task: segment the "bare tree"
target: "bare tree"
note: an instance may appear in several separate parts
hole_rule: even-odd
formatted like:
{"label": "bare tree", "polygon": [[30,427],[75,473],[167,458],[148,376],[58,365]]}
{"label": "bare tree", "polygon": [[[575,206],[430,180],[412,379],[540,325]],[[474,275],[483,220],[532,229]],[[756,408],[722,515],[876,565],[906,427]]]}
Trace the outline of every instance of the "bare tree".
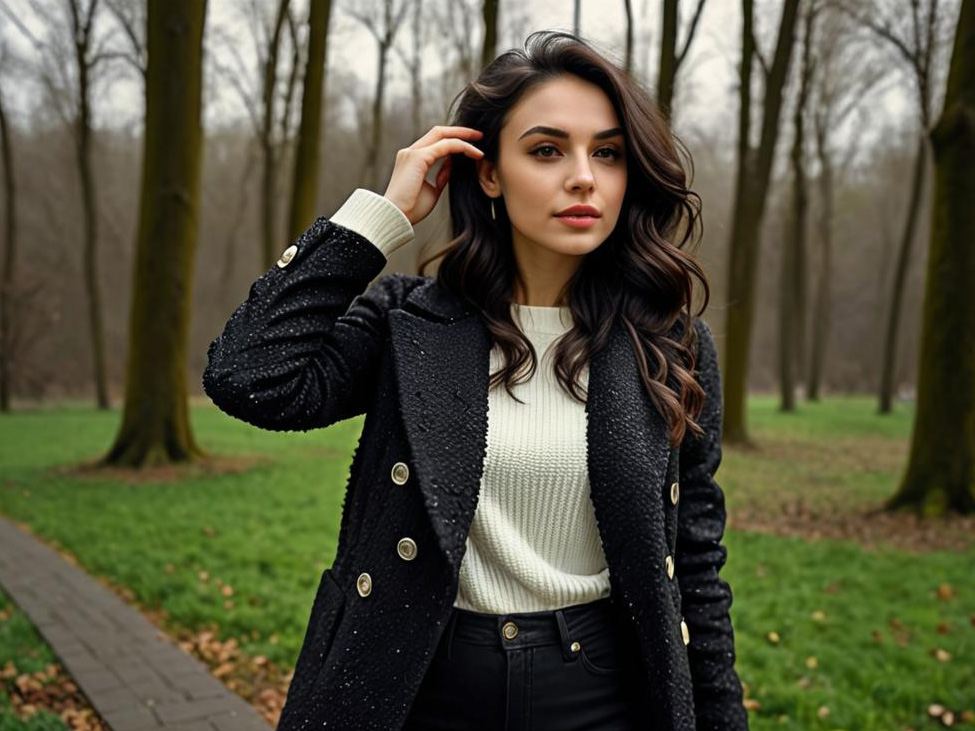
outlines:
{"label": "bare tree", "polygon": [[480,59],[480,69],[484,68],[497,56],[498,32],[499,0],[483,0],[482,11],[482,15],[484,31],[484,36]]}
{"label": "bare tree", "polygon": [[262,232],[261,267],[266,270],[272,266],[279,253],[279,241],[276,235],[276,178],[278,158],[277,154],[278,148],[274,138],[275,116],[275,100],[281,32],[289,12],[289,0],[278,0],[277,9],[272,27],[262,58],[263,75],[262,96],[262,109],[260,133],[260,144],[263,155],[262,188]]}
{"label": "bare tree", "polygon": [[[273,16],[267,16],[267,5],[259,0],[238,0],[240,15],[246,19],[257,62],[256,68],[241,54],[241,41],[222,29],[215,27],[210,37],[215,53],[208,55],[217,75],[234,90],[243,107],[256,139],[262,162],[260,196],[261,226],[260,252],[258,266],[262,270],[271,267],[279,255],[280,245],[277,221],[277,208],[281,160],[294,133],[295,115],[291,113],[291,103],[298,80],[301,55],[296,38],[296,28],[288,0],[278,0]],[[283,38],[290,43],[290,67],[285,69],[285,84],[280,83],[282,50],[285,46]]]}
{"label": "bare tree", "polygon": [[698,0],[691,20],[683,46],[678,50],[679,10],[679,0],[663,0],[663,10],[661,44],[657,88],[657,103],[662,113],[668,118],[672,118],[672,108],[677,74],[692,44],[706,1]]}
{"label": "bare tree", "polygon": [[296,139],[292,128],[294,116],[292,110],[300,78],[299,72],[304,63],[302,43],[299,38],[298,29],[291,7],[289,9],[286,18],[291,54],[289,70],[287,80],[283,88],[283,110],[278,119],[280,145],[278,159],[282,159],[291,150]]}
{"label": "bare tree", "polygon": [[[365,26],[376,40],[378,57],[376,84],[372,108],[371,133],[361,176],[364,187],[374,188],[379,185],[378,158],[384,120],[383,112],[388,54],[409,7],[410,0],[399,0],[399,7],[396,7],[397,0],[382,0],[381,12],[362,11],[358,8],[349,9],[349,14]],[[374,17],[381,14],[382,21],[378,24]]]}
{"label": "bare tree", "polygon": [[806,141],[805,122],[813,77],[817,70],[812,52],[814,28],[820,7],[814,0],[810,0],[803,14],[803,40],[801,61],[799,69],[799,87],[793,115],[793,139],[790,154],[790,165],[792,172],[792,197],[782,249],[780,280],[779,325],[779,368],[782,411],[794,411],[796,371],[804,362],[804,331],[806,275],[806,235],[808,212],[808,188],[805,146]]}
{"label": "bare tree", "polygon": [[[46,19],[51,31],[44,42],[31,34],[23,23],[15,23],[37,50],[40,63],[38,77],[47,93],[50,102],[64,124],[72,130],[76,165],[81,192],[83,212],[83,253],[84,281],[97,408],[109,409],[105,359],[104,332],[100,285],[98,281],[98,218],[96,186],[91,162],[93,151],[91,91],[96,82],[108,80],[107,62],[120,56],[113,46],[113,33],[104,33],[96,40],[96,19],[99,14],[99,0],[65,0],[62,6],[51,6],[38,0],[33,0],[30,6],[37,17]],[[61,10],[66,17],[58,17]]]}
{"label": "bare tree", "polygon": [[[4,78],[0,74],[0,152],[3,161],[4,199],[5,220],[3,268],[0,278],[0,411],[6,412],[10,410],[11,388],[11,362],[14,356],[13,339],[13,327],[14,285],[16,280],[17,242],[17,193],[14,169],[15,165],[4,99]],[[5,47],[0,47],[0,69],[4,68],[3,63],[10,54]]]}
{"label": "bare tree", "polygon": [[201,121],[202,95],[202,45],[207,2],[172,2],[168,0],[149,0],[147,17],[148,59],[146,82],[146,118],[134,291],[129,327],[129,354],[127,363],[123,419],[113,445],[101,461],[102,465],[148,467],[192,460],[204,456],[193,437],[188,412],[185,365],[190,323],[190,295],[196,244],[203,137]]}
{"label": "bare tree", "polygon": [[909,508],[925,516],[955,511],[965,514],[975,513],[975,385],[975,247],[971,244],[975,225],[975,31],[975,0],[963,0],[957,25],[943,111],[930,134],[934,155],[934,194],[919,363],[917,408],[908,465],[897,493],[888,502],[887,509]]}
{"label": "bare tree", "polygon": [[632,74],[633,58],[633,14],[631,0],[624,0],[625,28],[624,57],[624,68],[627,74]]}
{"label": "bare tree", "polygon": [[[757,266],[760,250],[760,235],[779,130],[783,93],[794,42],[794,35],[800,0],[784,0],[774,55],[771,65],[766,62],[757,45],[753,27],[753,0],[743,0],[743,21],[737,171],[728,274],[727,344],[723,372],[725,381],[724,438],[730,443],[747,443],[746,408],[748,361],[754,316]],[[750,140],[752,108],[752,69],[757,59],[763,73],[764,95],[761,111],[761,134],[758,148],[752,147]]]}
{"label": "bare tree", "polygon": [[943,32],[939,10],[939,0],[898,0],[899,8],[891,8],[891,3],[833,0],[835,6],[895,53],[911,74],[915,86],[919,127],[910,194],[898,248],[896,266],[890,297],[882,356],[882,374],[879,386],[879,414],[890,413],[896,378],[896,356],[905,284],[919,216],[921,199],[924,189],[929,155],[934,53]]}
{"label": "bare tree", "polygon": [[289,240],[296,239],[313,220],[317,196],[324,78],[332,0],[311,0],[308,21],[308,49],[303,88],[301,115],[294,166],[293,186],[289,219]]}
{"label": "bare tree", "polygon": [[105,0],[106,6],[122,30],[128,42],[128,50],[116,52],[116,56],[124,61],[137,71],[144,83],[147,71],[147,51],[145,35],[147,6],[145,0]]}
{"label": "bare tree", "polygon": [[[15,389],[32,396],[41,393],[47,383],[48,375],[28,361],[33,348],[49,335],[48,326],[52,316],[49,310],[48,282],[41,276],[22,269],[19,264],[20,246],[19,186],[14,148],[14,129],[4,96],[8,81],[15,84],[31,75],[33,70],[27,60],[11,51],[4,38],[0,38],[0,157],[2,161],[4,216],[3,256],[0,274],[0,412],[10,412]],[[5,4],[0,3],[0,10],[23,35],[29,39],[35,48],[42,48],[43,44]],[[45,199],[41,204],[50,208],[51,199]],[[50,242],[36,242],[43,246]]]}
{"label": "bare tree", "polygon": [[447,46],[452,46],[455,53],[454,63],[446,62],[443,76],[444,96],[450,97],[458,85],[467,84],[475,75],[475,49],[473,40],[475,36],[474,19],[478,17],[476,5],[472,4],[480,0],[452,0],[439,8],[435,8],[431,14],[437,33],[444,41]]}
{"label": "bare tree", "polygon": [[426,45],[431,26],[429,22],[424,16],[423,0],[414,0],[410,36],[412,43],[410,53],[406,54],[398,45],[394,45],[394,49],[408,71],[410,78],[411,138],[416,139],[423,134],[422,52]]}
{"label": "bare tree", "polygon": [[[806,381],[808,400],[819,400],[832,316],[830,284],[834,278],[832,249],[834,222],[834,180],[844,178],[858,147],[859,138],[867,125],[856,125],[846,144],[845,156],[841,157],[833,138],[853,112],[862,109],[872,89],[889,75],[889,65],[875,56],[865,55],[852,40],[852,24],[844,15],[831,11],[827,5],[823,10],[814,49],[817,60],[817,72],[814,82],[814,97],[811,104],[815,152],[819,173],[816,181],[819,213],[816,219],[815,235],[818,257],[810,269],[816,276],[812,287],[811,332]],[[880,225],[886,225],[888,217],[882,216]]]}

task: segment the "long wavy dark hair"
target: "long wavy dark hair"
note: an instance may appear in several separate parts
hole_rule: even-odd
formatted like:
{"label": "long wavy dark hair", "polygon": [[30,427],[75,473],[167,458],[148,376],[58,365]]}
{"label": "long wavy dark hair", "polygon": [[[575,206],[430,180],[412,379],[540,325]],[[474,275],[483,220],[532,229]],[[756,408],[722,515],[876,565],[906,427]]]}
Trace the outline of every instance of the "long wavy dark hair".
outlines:
{"label": "long wavy dark hair", "polygon": [[[695,420],[704,404],[705,393],[693,377],[696,332],[691,317],[692,277],[702,282],[704,297],[698,315],[706,308],[710,295],[707,275],[691,255],[683,250],[700,223],[700,197],[688,188],[688,178],[677,149],[685,154],[693,175],[693,161],[646,90],[626,72],[577,35],[562,31],[533,31],[523,46],[502,53],[453,99],[450,124],[476,128],[485,134],[473,143],[485,152],[484,158],[498,164],[500,131],[511,110],[527,91],[556,77],[572,74],[599,86],[612,102],[626,138],[627,187],[617,225],[611,235],[586,257],[560,294],[559,303],[569,305],[575,326],[556,341],[553,359],[557,381],[574,399],[585,402],[579,375],[589,359],[607,343],[613,325],[619,320],[631,336],[645,391],[668,424],[671,447],[680,443],[687,429],[702,434]],[[420,263],[420,274],[433,261],[443,256],[435,277],[439,285],[480,311],[502,356],[503,367],[491,376],[490,387],[502,384],[515,399],[511,386],[531,378],[536,368],[536,351],[512,319],[510,307],[519,274],[513,252],[511,223],[501,199],[495,199],[497,220],[490,215],[490,199],[480,187],[475,161],[462,153],[453,156],[448,188],[453,238],[445,249]]]}

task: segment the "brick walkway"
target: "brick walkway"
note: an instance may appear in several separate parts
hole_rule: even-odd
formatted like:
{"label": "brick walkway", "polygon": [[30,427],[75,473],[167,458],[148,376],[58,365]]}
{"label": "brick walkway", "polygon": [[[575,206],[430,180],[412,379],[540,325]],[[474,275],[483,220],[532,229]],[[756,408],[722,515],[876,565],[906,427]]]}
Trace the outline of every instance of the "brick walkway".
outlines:
{"label": "brick walkway", "polygon": [[58,553],[19,529],[16,525],[0,515],[0,585],[30,619],[97,712],[114,731],[267,731],[271,728],[249,704],[213,677],[205,665],[185,653],[137,610],[132,608],[88,575],[63,559]]}

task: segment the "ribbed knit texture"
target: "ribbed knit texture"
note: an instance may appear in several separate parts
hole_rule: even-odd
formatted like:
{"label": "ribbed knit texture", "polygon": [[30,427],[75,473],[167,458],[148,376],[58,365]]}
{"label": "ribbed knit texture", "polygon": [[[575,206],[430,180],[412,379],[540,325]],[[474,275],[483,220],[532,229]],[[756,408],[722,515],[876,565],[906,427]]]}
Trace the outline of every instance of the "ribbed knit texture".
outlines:
{"label": "ribbed knit texture", "polygon": [[[550,345],[572,327],[570,308],[512,304],[512,317],[534,346],[539,362],[533,378],[512,388],[522,403],[516,402],[503,387],[489,391],[487,448],[478,502],[461,566],[455,607],[486,613],[544,611],[596,600],[610,595],[609,573],[589,494],[585,406],[563,391],[554,374]],[[372,242],[386,257],[413,237],[412,225],[400,209],[385,197],[359,187],[330,219],[357,232]],[[497,346],[490,353],[490,373],[497,371],[503,363]],[[588,383],[588,369],[579,376],[584,387]]]}
{"label": "ribbed knit texture", "polygon": [[394,203],[384,196],[364,188],[357,188],[330,218],[331,221],[355,231],[375,245],[387,257],[414,237],[414,230],[408,218]]}
{"label": "ribbed knit texture", "polygon": [[[558,385],[553,366],[554,342],[572,327],[570,308],[512,305],[513,318],[534,346],[539,363],[531,380],[513,386],[513,392],[524,404],[513,399],[502,386],[489,391],[488,429],[485,462],[477,506],[460,570],[458,595],[453,606],[483,613],[527,612],[549,610],[600,599],[610,594],[609,574],[588,489],[585,405],[572,398]],[[492,374],[502,366],[500,349],[491,349],[490,370]],[[588,382],[588,369],[579,376],[584,387]]]}

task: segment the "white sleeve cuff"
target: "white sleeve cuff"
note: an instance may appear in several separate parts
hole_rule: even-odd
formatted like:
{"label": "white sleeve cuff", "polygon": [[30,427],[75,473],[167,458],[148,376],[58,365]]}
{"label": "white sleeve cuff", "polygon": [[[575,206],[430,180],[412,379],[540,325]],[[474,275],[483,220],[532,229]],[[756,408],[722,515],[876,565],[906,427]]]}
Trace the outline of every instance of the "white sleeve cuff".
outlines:
{"label": "white sleeve cuff", "polygon": [[413,227],[406,215],[389,199],[368,189],[356,188],[330,219],[334,223],[347,227],[370,241],[387,257],[395,250],[415,237]]}

